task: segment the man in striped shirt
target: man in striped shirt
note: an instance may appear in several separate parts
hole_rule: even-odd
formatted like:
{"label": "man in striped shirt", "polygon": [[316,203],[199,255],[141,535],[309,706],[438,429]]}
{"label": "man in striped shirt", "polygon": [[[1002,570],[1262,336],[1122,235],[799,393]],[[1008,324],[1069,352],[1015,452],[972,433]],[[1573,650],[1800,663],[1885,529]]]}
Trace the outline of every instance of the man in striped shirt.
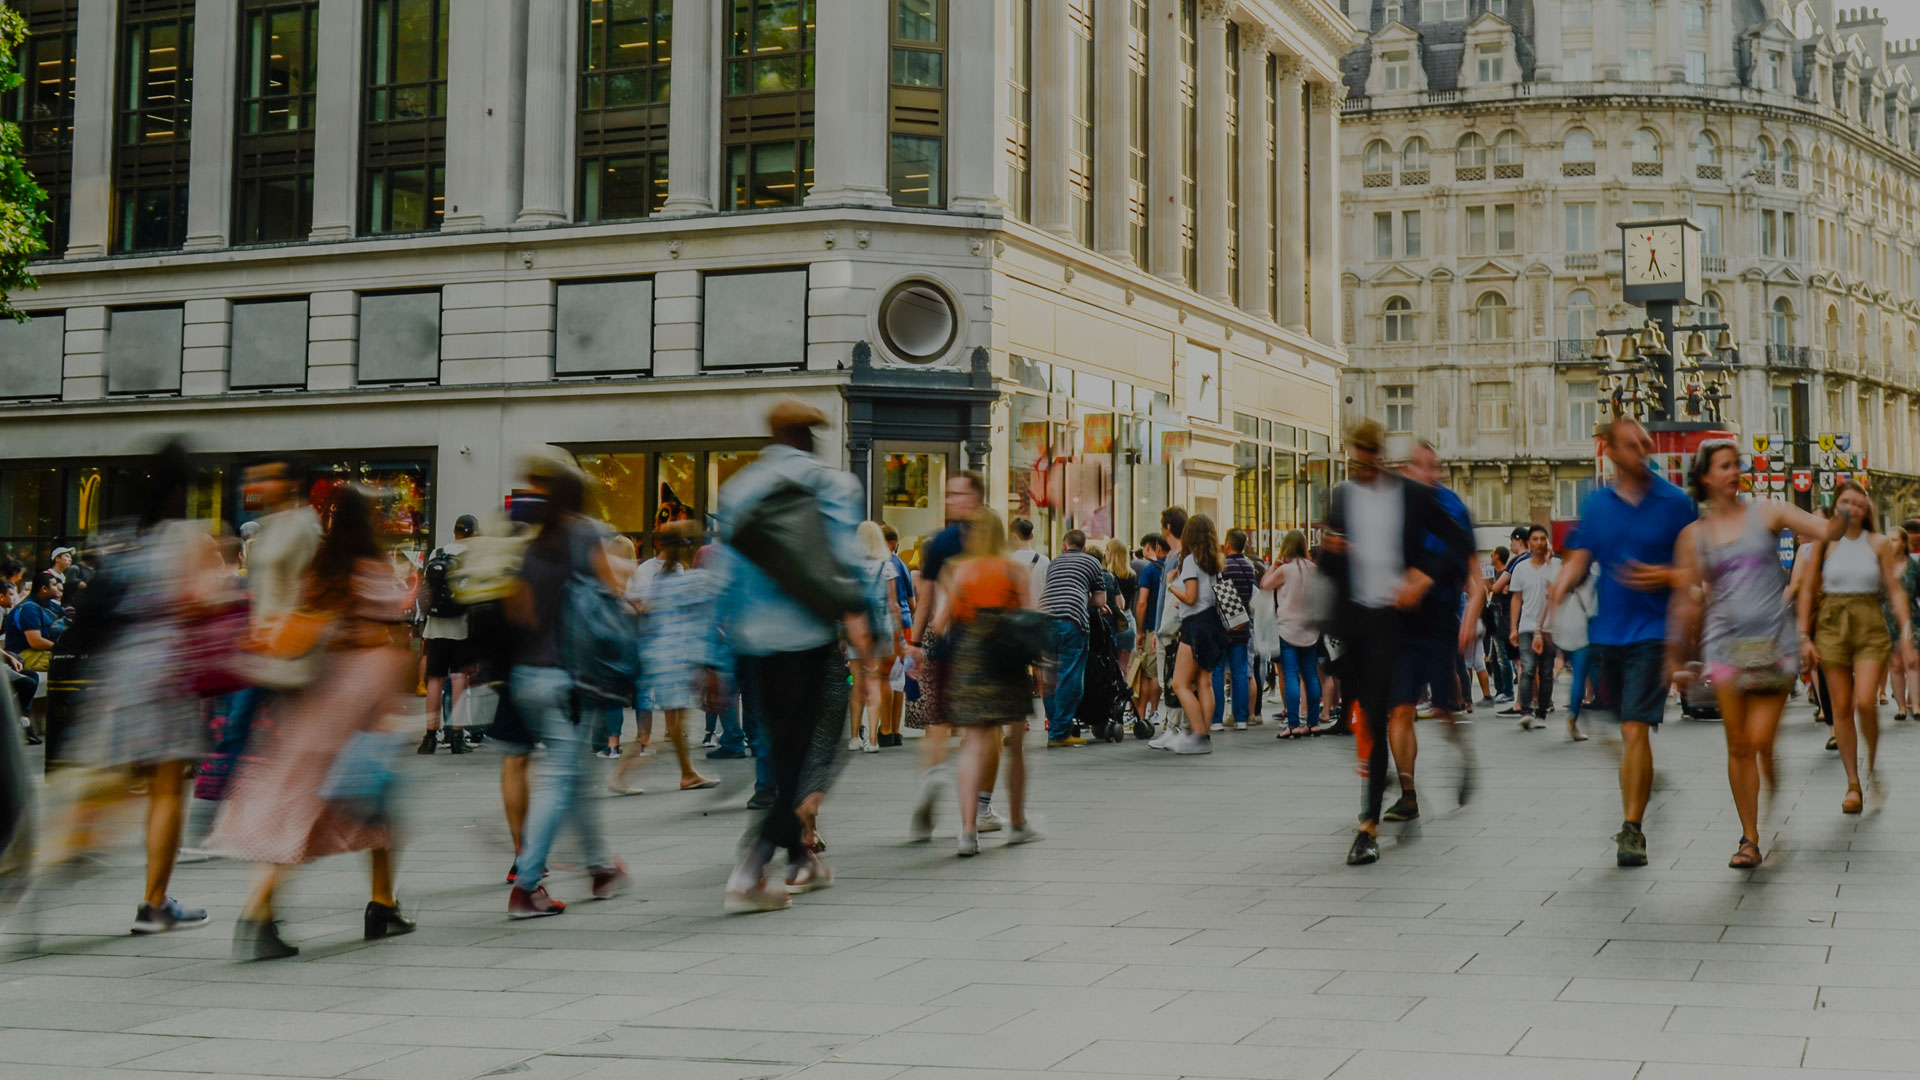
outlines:
{"label": "man in striped shirt", "polygon": [[1045,700],[1049,748],[1084,745],[1085,740],[1073,735],[1073,724],[1083,693],[1089,629],[1089,605],[1104,606],[1106,596],[1102,586],[1103,567],[1098,558],[1085,552],[1086,534],[1075,528],[1063,537],[1063,551],[1049,566],[1039,610],[1050,617],[1052,643],[1056,662],[1054,684]]}

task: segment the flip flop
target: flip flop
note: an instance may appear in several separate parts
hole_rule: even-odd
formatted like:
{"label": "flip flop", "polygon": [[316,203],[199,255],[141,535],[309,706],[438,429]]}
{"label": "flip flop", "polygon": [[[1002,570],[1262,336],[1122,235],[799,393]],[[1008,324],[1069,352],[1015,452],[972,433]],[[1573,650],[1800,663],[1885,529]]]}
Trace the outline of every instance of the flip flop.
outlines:
{"label": "flip flop", "polygon": [[681,790],[685,791],[707,789],[719,786],[721,782],[718,778],[701,777],[692,783],[681,782]]}

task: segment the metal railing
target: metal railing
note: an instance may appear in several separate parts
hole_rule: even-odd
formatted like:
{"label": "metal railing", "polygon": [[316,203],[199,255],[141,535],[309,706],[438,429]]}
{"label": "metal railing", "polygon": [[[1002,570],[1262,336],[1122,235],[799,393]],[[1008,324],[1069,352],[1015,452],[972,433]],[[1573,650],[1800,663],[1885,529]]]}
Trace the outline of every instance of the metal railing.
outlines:
{"label": "metal railing", "polygon": [[1811,348],[1806,346],[1782,345],[1769,343],[1765,350],[1766,361],[1769,366],[1782,368],[1811,369]]}
{"label": "metal railing", "polygon": [[1696,164],[1696,178],[1704,180],[1721,180],[1723,176],[1722,166],[1715,164]]}
{"label": "metal railing", "polygon": [[1610,361],[1593,359],[1590,354],[1593,344],[1592,340],[1560,339],[1555,342],[1555,362],[1564,365],[1607,365]]}
{"label": "metal railing", "polygon": [[1633,162],[1632,167],[1632,175],[1636,177],[1659,177],[1664,175],[1664,162]]}

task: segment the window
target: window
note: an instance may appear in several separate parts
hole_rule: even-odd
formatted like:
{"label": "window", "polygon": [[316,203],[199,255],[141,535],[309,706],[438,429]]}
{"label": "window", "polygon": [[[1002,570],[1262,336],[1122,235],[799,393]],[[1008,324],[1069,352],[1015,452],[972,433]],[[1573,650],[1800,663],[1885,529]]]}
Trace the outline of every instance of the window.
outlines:
{"label": "window", "polygon": [[311,232],[314,166],[314,84],[318,22],[318,0],[246,0],[241,17],[233,240],[237,244],[302,240]]}
{"label": "window", "polygon": [[1590,132],[1577,128],[1568,132],[1563,141],[1562,148],[1562,163],[1593,163],[1595,159],[1594,141]]}
{"label": "window", "polygon": [[1652,29],[1654,24],[1652,0],[1625,0],[1625,24],[1628,29]]}
{"label": "window", "polygon": [[1511,383],[1495,383],[1483,382],[1475,385],[1475,414],[1477,430],[1483,432],[1505,431],[1509,428],[1511,388]]}
{"label": "window", "polygon": [[1477,206],[1465,208],[1465,249],[1468,255],[1483,255],[1486,250],[1486,208]]}
{"label": "window", "polygon": [[1685,29],[1689,31],[1704,31],[1706,27],[1706,9],[1704,3],[1689,0],[1684,7],[1684,21]]}
{"label": "window", "polygon": [[672,0],[591,0],[583,6],[579,56],[579,87],[576,142],[577,164],[576,219],[583,221],[619,220],[645,217],[661,208],[668,194],[668,129],[672,40]]}
{"label": "window", "polygon": [[1568,295],[1564,339],[1576,342],[1590,341],[1598,332],[1597,311],[1592,293],[1585,289],[1576,289]]}
{"label": "window", "polygon": [[1414,425],[1414,388],[1408,384],[1401,386],[1388,386],[1384,388],[1385,412],[1385,425],[1390,433],[1401,434],[1412,433]]}
{"label": "window", "polygon": [[[1556,519],[1565,520],[1578,519],[1584,501],[1595,490],[1596,480],[1592,477],[1556,478],[1554,515]],[[1592,432],[1580,433],[1579,437],[1584,437]]]}
{"label": "window", "polygon": [[[1093,246],[1095,65],[1092,0],[1069,0],[1067,7],[1068,38],[1066,83],[1069,142],[1067,153],[1067,166],[1070,215],[1075,237],[1082,245]],[[924,160],[926,149],[938,153],[938,131],[915,135],[898,130],[904,121],[911,122],[915,112],[897,102],[893,115],[895,152],[894,181],[896,204],[940,206],[937,163]],[[903,16],[909,7],[934,12],[936,0],[899,0]],[[902,53],[939,57],[923,49],[907,50],[895,45],[896,66]],[[903,138],[921,143],[921,151],[903,154],[901,144]]]}
{"label": "window", "polygon": [[1476,47],[1477,81],[1482,84],[1498,83],[1504,80],[1503,46],[1496,44],[1482,44]]}
{"label": "window", "polygon": [[[1790,301],[1785,297],[1779,297],[1774,302],[1771,308],[1769,319],[1769,340],[1775,347],[1784,349],[1792,344],[1792,309]],[[1784,430],[1776,426],[1773,430],[1777,431]]]}
{"label": "window", "polygon": [[1721,227],[1722,223],[1722,208],[1716,205],[1703,204],[1696,206],[1702,229],[1702,253],[1706,255],[1718,255],[1723,252]]}
{"label": "window", "polygon": [[1781,211],[1780,242],[1780,255],[1785,258],[1797,258],[1797,216],[1795,212],[1787,211]]}
{"label": "window", "polygon": [[724,98],[722,106],[725,180],[722,209],[741,210],[800,205],[813,185],[816,0],[733,0],[727,10],[727,54]]}
{"label": "window", "polygon": [[1366,146],[1363,156],[1363,173],[1368,176],[1390,175],[1392,171],[1392,151],[1388,143],[1381,140],[1374,140]]}
{"label": "window", "polygon": [[1497,292],[1489,292],[1480,295],[1475,306],[1477,340],[1485,342],[1508,340],[1511,336],[1511,310],[1507,305],[1506,298]]}
{"label": "window", "polygon": [[1632,210],[1632,218],[1639,220],[1658,218],[1664,214],[1664,204],[1660,202],[1635,201],[1631,204]]}
{"label": "window", "polygon": [[1005,150],[1009,209],[1014,217],[1027,220],[1031,214],[1030,150],[1032,63],[1032,0],[1008,0],[1007,51],[1008,132]]}
{"label": "window", "polygon": [[1775,210],[1762,210],[1760,216],[1761,234],[1760,241],[1761,255],[1770,257],[1776,255],[1777,239],[1777,226]]}
{"label": "window", "polygon": [[1487,11],[1491,13],[1502,17],[1506,17],[1508,13],[1508,0],[1487,0]]}
{"label": "window", "polygon": [[1712,166],[1716,167],[1720,165],[1720,147],[1717,139],[1711,132],[1703,130],[1698,134],[1694,144],[1695,164],[1701,166]]}
{"label": "window", "polygon": [[1792,420],[1792,388],[1788,386],[1772,386],[1770,390],[1770,424],[1769,433],[1783,435],[1789,440],[1797,437]]}
{"label": "window", "polygon": [[1484,168],[1487,162],[1487,146],[1484,138],[1476,133],[1468,133],[1461,138],[1457,145],[1456,156],[1456,165],[1457,169]]}
{"label": "window", "polygon": [[1765,80],[1766,88],[1773,91],[1778,91],[1782,89],[1785,64],[1785,55],[1778,51],[1771,51],[1767,54],[1768,60],[1765,66]]}
{"label": "window", "polygon": [[1688,50],[1685,55],[1685,81],[1690,84],[1699,85],[1706,83],[1706,52],[1697,50]]}
{"label": "window", "polygon": [[1576,82],[1592,81],[1593,77],[1592,50],[1588,48],[1566,50],[1563,54],[1562,75],[1565,81]]}
{"label": "window", "polygon": [[1563,26],[1568,29],[1586,30],[1592,28],[1592,0],[1566,0],[1562,12]]}
{"label": "window", "polygon": [[1423,11],[1423,20],[1429,22],[1466,19],[1467,15],[1467,0],[1424,0]]}
{"label": "window", "polygon": [[1566,383],[1567,403],[1567,436],[1570,441],[1580,441],[1591,437],[1597,430],[1599,419],[1597,383],[1590,381],[1579,381]]}
{"label": "window", "polygon": [[1388,299],[1383,310],[1383,341],[1390,344],[1402,344],[1411,343],[1415,340],[1412,308],[1410,302],[1403,297],[1396,296]]}
{"label": "window", "polygon": [[1497,476],[1479,477],[1473,483],[1474,508],[1473,515],[1477,522],[1482,524],[1505,522],[1509,518],[1510,504],[1510,490],[1506,482]]}
{"label": "window", "polygon": [[22,41],[15,56],[19,72],[26,76],[16,92],[0,96],[0,119],[18,124],[27,168],[47,195],[42,207],[49,221],[41,236],[45,246],[39,257],[59,257],[66,248],[71,214],[72,142],[79,0],[42,0],[24,5],[29,37]]}
{"label": "window", "polygon": [[1515,206],[1511,204],[1502,204],[1494,207],[1495,234],[1496,250],[1502,252],[1513,252],[1516,247]]}
{"label": "window", "polygon": [[1401,170],[1405,170],[1426,171],[1429,167],[1429,145],[1424,138],[1414,137],[1406,141],[1401,150]]}
{"label": "window", "polygon": [[1413,259],[1422,255],[1421,211],[1404,211],[1402,215],[1402,255]]}
{"label": "window", "polygon": [[372,0],[368,15],[365,81],[366,121],[362,127],[361,228],[365,234],[421,232],[440,228],[444,214],[448,52],[451,0]]}
{"label": "window", "polygon": [[193,67],[193,0],[121,0],[118,135],[114,166],[116,212],[114,250],[125,252],[179,248],[186,238]]}
{"label": "window", "polygon": [[1384,22],[1389,23],[1403,21],[1403,9],[1399,0],[1389,0],[1384,9]]}
{"label": "window", "polygon": [[1634,164],[1656,164],[1662,162],[1662,145],[1659,135],[1651,129],[1643,128],[1636,130],[1630,141],[1630,158]]}
{"label": "window", "polygon": [[1379,259],[1390,259],[1393,254],[1393,215],[1388,212],[1377,212],[1373,215],[1374,229],[1374,258]]}
{"label": "window", "polygon": [[1596,227],[1596,203],[1568,203],[1563,205],[1563,218],[1565,227],[1564,246],[1567,251],[1578,253],[1593,252],[1598,250]]}
{"label": "window", "polygon": [[1756,164],[1759,168],[1770,169],[1774,166],[1775,151],[1773,141],[1765,136],[1760,136],[1755,144]]}
{"label": "window", "polygon": [[1722,299],[1718,293],[1709,290],[1704,292],[1701,300],[1700,321],[1708,325],[1717,325],[1724,324],[1724,307]]}
{"label": "window", "polygon": [[1627,49],[1624,79],[1631,81],[1653,81],[1653,50],[1638,48]]}
{"label": "window", "polygon": [[1522,163],[1523,146],[1517,133],[1513,131],[1504,131],[1497,136],[1493,144],[1492,160],[1495,165],[1518,165]]}
{"label": "window", "polygon": [[1404,50],[1385,52],[1382,57],[1383,67],[1382,87],[1386,91],[1396,91],[1412,89],[1412,83],[1410,53]]}

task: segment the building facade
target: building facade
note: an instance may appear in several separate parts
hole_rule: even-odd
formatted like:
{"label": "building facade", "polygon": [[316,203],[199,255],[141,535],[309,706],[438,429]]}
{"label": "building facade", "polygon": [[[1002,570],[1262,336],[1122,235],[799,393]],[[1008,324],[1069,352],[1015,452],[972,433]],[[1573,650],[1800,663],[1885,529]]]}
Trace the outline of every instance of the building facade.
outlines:
{"label": "building facade", "polygon": [[288,454],[308,467],[316,491],[351,478],[380,488],[390,525],[416,548],[448,533],[455,515],[499,508],[523,451],[555,446],[596,478],[599,513],[625,533],[710,512],[716,490],[762,443],[765,409],[782,394],[811,400],[837,421],[824,451],[861,476],[873,515],[913,537],[938,527],[944,477],[968,466],[988,470],[995,505],[1035,517],[1052,538],[1068,528],[1138,537],[1175,500],[1273,535],[1312,517],[1328,483],[1343,347],[1338,331],[1340,66],[1354,26],[1327,0],[128,0],[27,0],[26,86],[10,99],[54,219],[28,324],[0,326],[0,544],[27,555],[88,532],[138,495],[136,454],[169,433],[186,433],[209,457],[193,511],[234,524],[247,518],[236,477],[247,461]]}
{"label": "building facade", "polygon": [[1683,310],[1688,322],[1730,322],[1741,361],[1727,418],[1744,433],[1804,438],[1843,433],[1865,458],[1882,511],[1904,515],[1920,510],[1920,310],[1913,291],[1920,252],[1919,43],[1886,41],[1879,13],[1805,0],[1352,0],[1354,19],[1370,33],[1343,62],[1349,93],[1342,136],[1347,265],[1342,336],[1353,360],[1342,386],[1345,410],[1380,417],[1393,431],[1432,440],[1452,464],[1455,482],[1483,524],[1571,520],[1595,478],[1594,425],[1601,418],[1596,363],[1588,358],[1596,329],[1624,327],[1645,316],[1621,302],[1618,222],[1686,215],[1703,227],[1703,311]]}

